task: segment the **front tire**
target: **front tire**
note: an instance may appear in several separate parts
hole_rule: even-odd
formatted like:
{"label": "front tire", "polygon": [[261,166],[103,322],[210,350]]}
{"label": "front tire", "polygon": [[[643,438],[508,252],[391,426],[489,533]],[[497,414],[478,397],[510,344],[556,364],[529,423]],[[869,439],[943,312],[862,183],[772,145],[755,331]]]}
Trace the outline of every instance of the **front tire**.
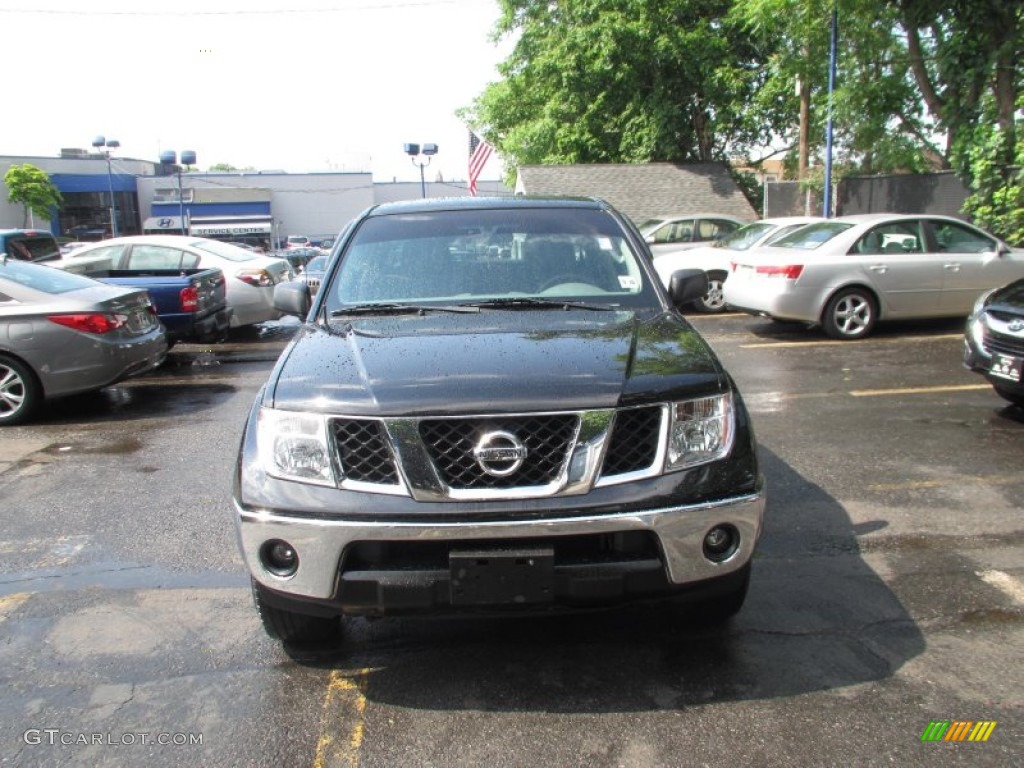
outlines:
{"label": "front tire", "polygon": [[720,313],[726,309],[726,305],[723,291],[726,274],[721,272],[707,272],[708,286],[708,290],[706,294],[692,303],[697,312],[709,314],[714,313]]}
{"label": "front tire", "polygon": [[874,296],[869,290],[859,287],[851,287],[839,291],[830,298],[826,305],[822,318],[822,327],[829,337],[842,340],[854,340],[866,337],[872,332],[877,322],[878,305]]}
{"label": "front tire", "polygon": [[741,610],[748,592],[751,574],[751,566],[748,562],[735,576],[735,586],[726,593],[698,604],[695,614],[699,621],[706,624],[720,624],[726,622]]}
{"label": "front tire", "polygon": [[19,424],[28,420],[39,405],[43,398],[42,389],[31,369],[19,360],[6,356],[0,356],[0,426]]}
{"label": "front tire", "polygon": [[1000,397],[1017,406],[1024,408],[1024,396],[999,386],[994,386],[994,390]]}
{"label": "front tire", "polygon": [[341,623],[339,617],[326,617],[316,616],[284,610],[268,604],[263,587],[252,578],[252,590],[254,602],[266,633],[272,638],[290,645],[299,645],[316,644],[339,639],[341,635]]}

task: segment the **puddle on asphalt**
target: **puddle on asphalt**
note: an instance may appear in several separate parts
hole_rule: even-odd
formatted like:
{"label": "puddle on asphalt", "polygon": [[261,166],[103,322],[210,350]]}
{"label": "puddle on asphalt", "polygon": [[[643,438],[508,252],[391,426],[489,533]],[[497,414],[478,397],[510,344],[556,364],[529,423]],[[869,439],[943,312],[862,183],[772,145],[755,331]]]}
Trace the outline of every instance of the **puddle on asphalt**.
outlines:
{"label": "puddle on asphalt", "polygon": [[136,437],[129,437],[109,442],[97,443],[92,444],[79,442],[60,442],[47,447],[42,453],[53,455],[62,455],[70,453],[87,454],[124,455],[134,453],[143,447],[143,442]]}
{"label": "puddle on asphalt", "polygon": [[[43,419],[51,422],[112,421],[122,419],[159,417],[213,407],[238,390],[230,384],[195,382],[174,386],[160,382],[160,373],[153,374],[153,384],[143,379],[136,379],[98,391],[54,400],[47,403]],[[113,453],[138,451],[139,445],[131,446],[131,438],[113,443],[118,447],[95,451]]]}
{"label": "puddle on asphalt", "polygon": [[32,593],[62,591],[78,591],[90,588],[96,588],[117,590],[174,589],[248,588],[251,582],[245,573],[212,571],[174,571],[156,566],[107,562],[54,569],[36,569],[29,571],[0,574],[0,597],[25,592]]}

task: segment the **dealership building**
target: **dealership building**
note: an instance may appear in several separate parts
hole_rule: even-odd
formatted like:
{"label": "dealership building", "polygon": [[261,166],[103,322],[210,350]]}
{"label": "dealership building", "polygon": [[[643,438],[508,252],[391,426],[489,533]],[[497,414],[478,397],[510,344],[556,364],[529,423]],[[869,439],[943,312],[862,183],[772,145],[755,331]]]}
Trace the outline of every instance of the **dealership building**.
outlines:
{"label": "dealership building", "polygon": [[[385,202],[428,197],[468,196],[466,181],[429,181],[422,190],[420,182],[374,182],[370,172],[285,173],[280,171],[219,172],[215,173],[179,172],[176,166],[128,158],[114,158],[80,149],[64,149],[59,157],[21,156],[0,156],[0,228],[30,227],[49,230],[59,237],[74,240],[98,240],[113,235],[153,233],[186,234],[276,247],[290,235],[307,235],[314,243],[335,236],[348,221],[370,206]],[[33,216],[26,222],[23,206],[10,203],[1,177],[11,165],[31,164],[47,173],[61,194],[63,202],[46,221]],[[479,195],[511,195],[513,191],[499,181],[477,181]]]}

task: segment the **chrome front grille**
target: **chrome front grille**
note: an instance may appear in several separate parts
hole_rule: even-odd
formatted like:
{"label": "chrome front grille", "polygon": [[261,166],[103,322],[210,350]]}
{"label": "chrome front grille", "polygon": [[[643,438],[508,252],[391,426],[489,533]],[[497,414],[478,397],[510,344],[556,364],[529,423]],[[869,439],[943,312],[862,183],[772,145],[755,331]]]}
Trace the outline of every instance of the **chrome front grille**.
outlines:
{"label": "chrome front grille", "polygon": [[408,494],[421,501],[519,499],[588,493],[594,487],[626,482],[659,474],[665,453],[667,407],[661,405],[634,408],[550,413],[413,418],[361,418],[335,417],[330,420],[332,441],[342,488],[392,494]]}
{"label": "chrome front grille", "polygon": [[1024,336],[1013,335],[1008,331],[1008,326],[1011,319],[1020,319],[1015,316],[1004,321],[1001,317],[990,315],[984,326],[983,344],[988,354],[1000,354],[1024,359]]}
{"label": "chrome front grille", "polygon": [[354,481],[376,484],[395,485],[400,481],[394,459],[387,446],[383,423],[377,420],[361,419],[337,419],[332,422],[336,452],[345,477]]}
{"label": "chrome front grille", "polygon": [[[463,419],[425,420],[420,422],[420,436],[445,485],[457,489],[485,489],[542,486],[553,482],[558,478],[567,462],[579,419],[575,414],[487,419]],[[499,459],[488,462],[477,458],[473,453],[487,436],[501,433],[511,435],[523,446],[525,457],[517,468],[508,475],[502,475],[516,463],[510,459]]]}
{"label": "chrome front grille", "polygon": [[651,466],[657,455],[659,443],[662,410],[660,406],[622,410],[616,414],[612,431],[611,442],[604,461],[602,476],[606,477],[643,470]]}

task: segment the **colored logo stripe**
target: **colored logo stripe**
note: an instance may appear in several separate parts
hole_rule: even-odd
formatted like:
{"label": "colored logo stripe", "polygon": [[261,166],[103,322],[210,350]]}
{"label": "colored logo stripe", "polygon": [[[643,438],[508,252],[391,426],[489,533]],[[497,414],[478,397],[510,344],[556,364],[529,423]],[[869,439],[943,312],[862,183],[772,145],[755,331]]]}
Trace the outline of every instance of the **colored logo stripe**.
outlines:
{"label": "colored logo stripe", "polygon": [[996,721],[982,721],[977,723],[975,727],[968,738],[969,741],[987,741],[992,732],[997,724]]}
{"label": "colored logo stripe", "polygon": [[997,725],[997,721],[931,721],[920,737],[921,742],[936,742],[941,741],[960,742],[965,740],[979,742],[987,741]]}

